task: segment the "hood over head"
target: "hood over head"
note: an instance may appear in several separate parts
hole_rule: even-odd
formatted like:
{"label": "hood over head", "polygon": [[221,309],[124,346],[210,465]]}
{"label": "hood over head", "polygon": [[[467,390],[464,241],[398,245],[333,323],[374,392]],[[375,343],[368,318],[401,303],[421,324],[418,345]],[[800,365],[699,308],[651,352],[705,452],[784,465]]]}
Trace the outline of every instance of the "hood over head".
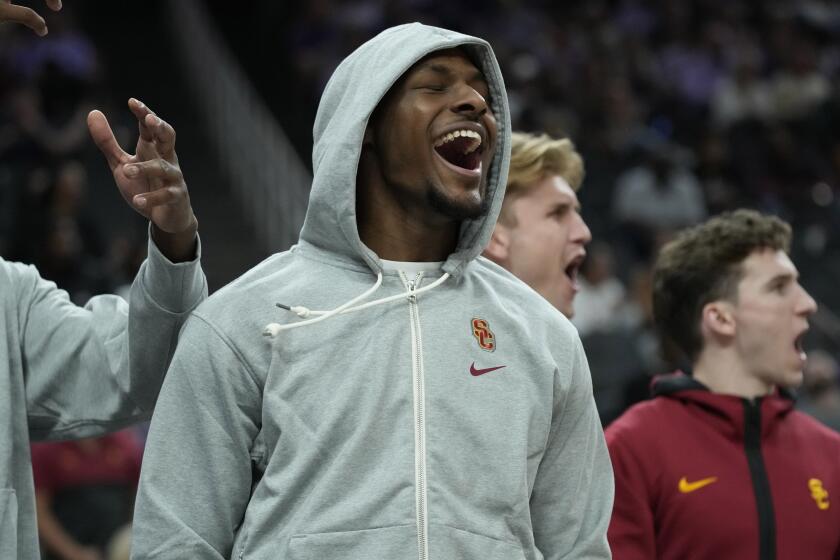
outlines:
{"label": "hood over head", "polygon": [[489,44],[481,39],[439,28],[413,23],[387,29],[361,46],[344,60],[334,72],[323,93],[314,125],[313,171],[314,175],[307,213],[301,233],[301,242],[346,259],[366,263],[375,273],[382,269],[379,257],[361,242],[356,221],[356,178],[364,135],[371,114],[393,85],[417,62],[430,53],[446,49],[462,48],[481,70],[490,89],[491,107],[497,120],[498,134],[494,156],[489,171],[485,196],[491,199],[487,214],[474,220],[466,220],[462,223],[457,247],[444,264],[444,271],[454,276],[459,275],[465,265],[482,251],[492,232],[502,204],[510,155],[510,118],[506,94],[500,69]]}

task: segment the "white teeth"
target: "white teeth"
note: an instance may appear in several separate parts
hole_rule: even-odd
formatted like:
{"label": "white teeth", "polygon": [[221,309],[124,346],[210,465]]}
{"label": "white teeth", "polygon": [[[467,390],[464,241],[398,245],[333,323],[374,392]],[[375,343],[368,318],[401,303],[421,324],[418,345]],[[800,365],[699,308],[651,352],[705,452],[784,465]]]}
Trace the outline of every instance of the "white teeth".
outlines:
{"label": "white teeth", "polygon": [[466,148],[464,152],[466,154],[472,153],[474,151],[481,145],[481,135],[476,131],[461,129],[441,136],[434,144],[435,148],[442,146],[442,145],[452,141],[456,138],[462,137],[471,139],[472,141]]}

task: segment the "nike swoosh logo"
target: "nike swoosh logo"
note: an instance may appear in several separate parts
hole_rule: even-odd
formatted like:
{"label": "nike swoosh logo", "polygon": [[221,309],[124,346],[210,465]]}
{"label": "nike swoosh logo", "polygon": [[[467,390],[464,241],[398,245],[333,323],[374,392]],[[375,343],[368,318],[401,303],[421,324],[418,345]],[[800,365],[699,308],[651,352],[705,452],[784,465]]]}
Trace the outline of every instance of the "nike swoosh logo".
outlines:
{"label": "nike swoosh logo", "polygon": [[717,481],[717,477],[710,477],[692,482],[687,481],[686,477],[682,477],[679,482],[678,488],[681,493],[690,493],[709,485]]}
{"label": "nike swoosh logo", "polygon": [[493,367],[481,369],[476,369],[474,361],[470,367],[470,372],[472,376],[478,376],[506,367],[505,365]]}

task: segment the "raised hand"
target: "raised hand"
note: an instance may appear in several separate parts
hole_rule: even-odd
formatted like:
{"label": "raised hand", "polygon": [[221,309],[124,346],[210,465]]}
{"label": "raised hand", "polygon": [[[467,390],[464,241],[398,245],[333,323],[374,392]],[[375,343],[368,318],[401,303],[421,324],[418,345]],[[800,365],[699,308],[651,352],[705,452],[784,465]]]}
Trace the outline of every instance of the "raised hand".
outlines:
{"label": "raised hand", "polygon": [[[26,7],[11,4],[10,0],[0,0],[0,23],[5,22],[19,23],[25,25],[34,31],[40,36],[46,35],[48,31],[45,21],[38,13],[31,9]],[[56,11],[60,10],[62,6],[61,0],[46,0],[46,4],[51,10]]]}
{"label": "raised hand", "polygon": [[178,163],[175,147],[176,131],[141,102],[132,98],[127,105],[137,119],[140,134],[134,155],[129,155],[120,147],[104,114],[99,111],[92,111],[88,116],[88,125],[92,138],[106,158],[122,196],[135,210],[152,222],[155,240],[166,256],[173,260],[185,260],[191,258],[189,249],[194,249],[197,222],[190,203],[188,190]]}

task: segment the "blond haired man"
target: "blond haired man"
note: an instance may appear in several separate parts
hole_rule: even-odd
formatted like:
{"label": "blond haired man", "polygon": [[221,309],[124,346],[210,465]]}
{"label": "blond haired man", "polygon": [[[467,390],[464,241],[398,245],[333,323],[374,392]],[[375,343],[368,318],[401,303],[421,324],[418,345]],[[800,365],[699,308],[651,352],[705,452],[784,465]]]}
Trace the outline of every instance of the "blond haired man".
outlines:
{"label": "blond haired man", "polygon": [[576,193],[583,181],[584,167],[582,158],[569,139],[556,139],[544,134],[513,133],[512,139],[511,162],[502,210],[484,255],[505,268],[525,282],[569,318],[574,314],[573,300],[578,291],[577,276],[578,270],[586,254],[585,247],[591,240],[591,233],[580,214],[580,206]]}

